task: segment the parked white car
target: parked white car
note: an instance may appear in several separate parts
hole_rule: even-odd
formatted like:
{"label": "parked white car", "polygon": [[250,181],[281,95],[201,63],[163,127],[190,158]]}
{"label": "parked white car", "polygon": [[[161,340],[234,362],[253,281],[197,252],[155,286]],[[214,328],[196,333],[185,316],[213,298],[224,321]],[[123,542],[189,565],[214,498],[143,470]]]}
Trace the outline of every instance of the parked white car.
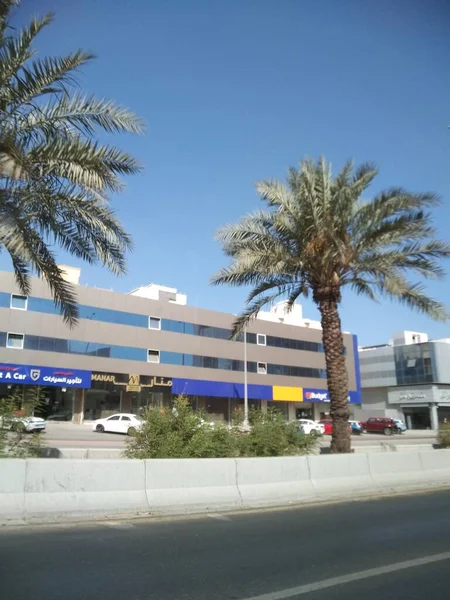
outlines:
{"label": "parked white car", "polygon": [[45,431],[46,427],[46,423],[44,419],[39,417],[29,416],[31,417],[10,417],[6,418],[0,417],[0,428],[13,431],[19,431],[33,433],[31,432]]}
{"label": "parked white car", "polygon": [[131,435],[142,426],[142,422],[135,414],[119,413],[106,418],[96,420],[93,424],[93,431],[101,433],[108,432],[126,434]]}
{"label": "parked white car", "polygon": [[315,421],[307,419],[298,419],[297,422],[300,427],[305,434],[310,435],[323,435],[325,430],[324,425],[320,423],[316,423]]}

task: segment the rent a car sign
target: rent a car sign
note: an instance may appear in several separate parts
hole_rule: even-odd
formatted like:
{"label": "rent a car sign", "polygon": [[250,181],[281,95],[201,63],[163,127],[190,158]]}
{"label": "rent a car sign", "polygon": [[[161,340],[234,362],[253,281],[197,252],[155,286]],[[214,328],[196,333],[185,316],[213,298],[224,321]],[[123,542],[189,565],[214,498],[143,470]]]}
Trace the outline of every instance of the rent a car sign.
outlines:
{"label": "rent a car sign", "polygon": [[[330,398],[328,390],[319,389],[303,388],[303,397],[305,402],[330,402]],[[354,404],[359,404],[361,401],[359,392],[353,391],[349,391],[348,402]]]}
{"label": "rent a car sign", "polygon": [[0,363],[0,383],[51,386],[57,387],[80,388],[91,388],[91,371],[62,368],[12,364],[4,363]]}

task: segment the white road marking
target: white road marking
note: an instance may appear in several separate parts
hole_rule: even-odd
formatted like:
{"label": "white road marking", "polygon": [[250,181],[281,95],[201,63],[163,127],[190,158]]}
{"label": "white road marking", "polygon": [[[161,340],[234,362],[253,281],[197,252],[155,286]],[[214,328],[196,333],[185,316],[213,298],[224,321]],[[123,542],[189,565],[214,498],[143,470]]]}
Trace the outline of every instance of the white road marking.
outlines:
{"label": "white road marking", "polygon": [[222,514],[216,513],[211,513],[207,515],[210,518],[223,521],[230,521],[233,520],[229,517]]}
{"label": "white road marking", "polygon": [[103,525],[104,525],[111,528],[122,530],[127,530],[135,528],[135,527],[136,526],[131,523],[127,522],[114,521],[110,521],[108,522],[104,522]]}
{"label": "white road marking", "polygon": [[308,593],[341,585],[365,579],[425,565],[443,561],[450,560],[450,551],[421,558],[420,558],[357,572],[332,578],[279,591],[251,597],[242,600],[283,600]]}

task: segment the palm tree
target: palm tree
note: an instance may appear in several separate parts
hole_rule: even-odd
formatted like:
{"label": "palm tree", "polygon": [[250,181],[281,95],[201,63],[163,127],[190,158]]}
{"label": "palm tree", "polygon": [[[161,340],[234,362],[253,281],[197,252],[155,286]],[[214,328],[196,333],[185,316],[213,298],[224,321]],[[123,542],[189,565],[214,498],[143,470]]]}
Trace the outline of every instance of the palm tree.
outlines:
{"label": "palm tree", "polygon": [[358,294],[377,300],[378,295],[393,298],[436,319],[447,319],[447,314],[442,304],[426,296],[423,285],[407,280],[408,273],[428,278],[442,278],[444,273],[438,259],[450,256],[450,245],[435,240],[429,208],[439,203],[437,197],[430,193],[411,193],[401,188],[392,188],[378,194],[370,201],[361,201],[361,196],[377,174],[377,168],[367,163],[356,169],[350,161],[333,180],[330,166],[323,158],[318,161],[304,160],[298,169],[290,168],[286,186],[278,181],[262,181],[257,184],[257,192],[270,209],[249,214],[235,224],[227,225],[217,233],[225,254],[232,259],[231,265],[217,272],[211,283],[252,286],[247,302],[247,308],[235,322],[235,334],[264,306],[281,297],[287,297],[288,308],[292,307],[298,297],[311,295],[321,314],[322,332],[333,423],[332,452],[349,452],[351,444],[348,429],[348,375],[346,370],[339,307],[343,287],[349,287]]}
{"label": "palm tree", "polygon": [[100,129],[108,133],[128,132],[141,133],[144,124],[134,114],[110,101],[83,94],[76,85],[76,71],[94,58],[90,53],[79,50],[62,57],[36,58],[33,46],[36,35],[53,20],[51,15],[33,19],[28,26],[20,30],[12,28],[9,20],[16,1],[0,0],[0,244],[10,255],[18,284],[25,295],[30,293],[29,275],[34,272],[45,278],[66,322],[74,326],[78,313],[74,289],[65,280],[57,265],[53,248],[58,247],[91,264],[101,264],[117,275],[125,271],[125,251],[131,247],[131,240],[108,205],[108,193],[120,191],[122,186],[119,176],[136,173],[139,169],[136,160],[129,154],[113,146],[100,143],[95,136]]}

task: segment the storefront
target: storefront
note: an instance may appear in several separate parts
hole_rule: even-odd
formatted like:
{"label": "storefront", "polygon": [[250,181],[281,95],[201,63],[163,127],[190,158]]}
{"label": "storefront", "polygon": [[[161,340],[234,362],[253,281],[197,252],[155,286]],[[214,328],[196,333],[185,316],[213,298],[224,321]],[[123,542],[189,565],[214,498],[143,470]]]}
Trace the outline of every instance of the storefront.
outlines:
{"label": "storefront", "polygon": [[172,379],[134,374],[129,374],[94,372],[90,389],[85,391],[83,407],[84,420],[93,420],[106,417],[117,412],[140,414],[150,405],[172,406]]}
{"label": "storefront", "polygon": [[445,423],[450,422],[450,385],[430,385],[401,386],[388,388],[388,404],[397,406],[403,414],[406,425],[410,429],[437,429],[440,423]]}
{"label": "storefront", "polygon": [[91,383],[91,372],[88,371],[57,367],[46,367],[31,365],[23,365],[4,363],[0,363],[0,399],[14,396],[15,400],[21,403],[19,408],[23,408],[31,396],[31,387],[38,389],[44,402],[39,408],[38,414],[44,418],[70,420],[74,412],[74,406],[83,389],[90,387]]}

